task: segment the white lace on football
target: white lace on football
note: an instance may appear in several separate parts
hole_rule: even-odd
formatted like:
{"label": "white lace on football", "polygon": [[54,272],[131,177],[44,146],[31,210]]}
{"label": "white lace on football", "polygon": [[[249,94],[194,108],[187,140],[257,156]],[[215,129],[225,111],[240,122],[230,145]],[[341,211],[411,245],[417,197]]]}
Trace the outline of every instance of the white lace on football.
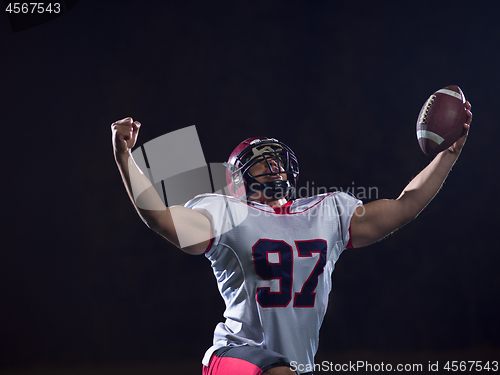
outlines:
{"label": "white lace on football", "polygon": [[427,117],[431,107],[436,97],[436,95],[434,94],[430,96],[425,103],[418,119],[418,124],[426,123]]}

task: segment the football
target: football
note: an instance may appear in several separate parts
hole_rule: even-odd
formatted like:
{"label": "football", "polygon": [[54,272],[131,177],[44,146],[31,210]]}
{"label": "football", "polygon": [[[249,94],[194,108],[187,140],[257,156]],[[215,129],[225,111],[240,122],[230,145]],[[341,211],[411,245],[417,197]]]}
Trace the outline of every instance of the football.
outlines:
{"label": "football", "polygon": [[418,116],[416,127],[417,138],[421,149],[426,155],[434,155],[448,148],[459,139],[463,132],[464,126],[466,119],[465,97],[461,89],[455,85],[451,85],[434,92],[427,100],[424,104]]}

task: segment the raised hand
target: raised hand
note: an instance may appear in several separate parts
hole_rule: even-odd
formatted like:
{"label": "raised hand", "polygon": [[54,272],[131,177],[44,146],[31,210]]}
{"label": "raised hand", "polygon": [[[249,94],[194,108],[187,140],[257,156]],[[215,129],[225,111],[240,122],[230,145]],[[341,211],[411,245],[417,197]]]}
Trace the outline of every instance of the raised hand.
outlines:
{"label": "raised hand", "polygon": [[133,121],[132,117],[128,117],[121,120],[115,122],[111,125],[112,135],[112,140],[113,146],[115,153],[125,153],[134,147],[137,140],[139,129],[141,125],[139,121]]}
{"label": "raised hand", "polygon": [[465,104],[466,112],[466,121],[463,126],[464,126],[463,132],[460,138],[452,145],[446,150],[444,150],[455,154],[459,154],[465,143],[467,138],[470,127],[470,126],[472,119],[471,105],[467,100]]}

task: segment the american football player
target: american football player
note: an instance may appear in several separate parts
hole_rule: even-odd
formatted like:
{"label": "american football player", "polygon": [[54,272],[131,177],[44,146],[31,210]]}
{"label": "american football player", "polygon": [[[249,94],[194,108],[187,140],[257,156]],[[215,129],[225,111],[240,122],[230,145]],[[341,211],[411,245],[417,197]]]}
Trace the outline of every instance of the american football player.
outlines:
{"label": "american football player", "polygon": [[[157,192],[134,161],[131,151],[136,142],[141,124],[129,117],[112,124],[114,155],[127,191],[139,215],[149,227],[180,248],[179,238],[190,237],[190,244],[181,249],[190,254],[204,254],[210,260],[220,293],[226,305],[225,320],[216,326],[212,346],[207,351],[202,361],[204,375],[220,375],[224,374],[255,375],[312,374],[315,356],[319,342],[319,332],[327,307],[333,269],[341,253],[347,248],[363,247],[378,241],[415,218],[436,195],[458,157],[466,140],[472,116],[467,102],[467,118],[462,137],[448,149],[442,152],[404,188],[398,198],[377,200],[366,204],[345,192],[328,193],[294,200],[294,193],[299,175],[299,164],[294,153],[287,145],[274,138],[249,138],[238,145],[231,154],[227,163],[227,194],[203,194],[195,197],[184,206],[165,207]],[[143,193],[135,197],[133,191],[138,189]]]}

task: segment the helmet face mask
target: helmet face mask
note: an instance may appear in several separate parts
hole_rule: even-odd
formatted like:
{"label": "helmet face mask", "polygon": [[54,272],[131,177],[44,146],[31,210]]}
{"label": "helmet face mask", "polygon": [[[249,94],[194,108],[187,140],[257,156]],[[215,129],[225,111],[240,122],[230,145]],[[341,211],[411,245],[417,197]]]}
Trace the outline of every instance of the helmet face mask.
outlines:
{"label": "helmet face mask", "polygon": [[[298,162],[292,150],[287,146],[278,140],[270,138],[249,138],[238,145],[232,153],[227,164],[228,168],[226,175],[230,193],[234,196],[247,198],[255,193],[260,191],[268,197],[276,199],[285,198],[288,200],[293,197],[299,173]],[[256,178],[267,176],[272,176],[281,175],[282,178],[264,182],[259,182]],[[249,170],[259,163],[262,163],[258,169],[260,173],[252,175]]]}
{"label": "helmet face mask", "polygon": [[[288,158],[288,154],[281,147],[265,145],[266,146],[258,147],[258,146],[251,149],[251,153],[247,153],[247,154],[242,161],[242,163],[245,167],[243,173],[249,173],[253,178],[257,177],[277,173],[277,171],[284,172],[285,168],[285,163],[287,163],[282,161]],[[251,175],[250,170],[255,164],[265,164],[270,172],[268,173],[262,173],[258,175]],[[271,166],[272,162],[276,167]]]}

